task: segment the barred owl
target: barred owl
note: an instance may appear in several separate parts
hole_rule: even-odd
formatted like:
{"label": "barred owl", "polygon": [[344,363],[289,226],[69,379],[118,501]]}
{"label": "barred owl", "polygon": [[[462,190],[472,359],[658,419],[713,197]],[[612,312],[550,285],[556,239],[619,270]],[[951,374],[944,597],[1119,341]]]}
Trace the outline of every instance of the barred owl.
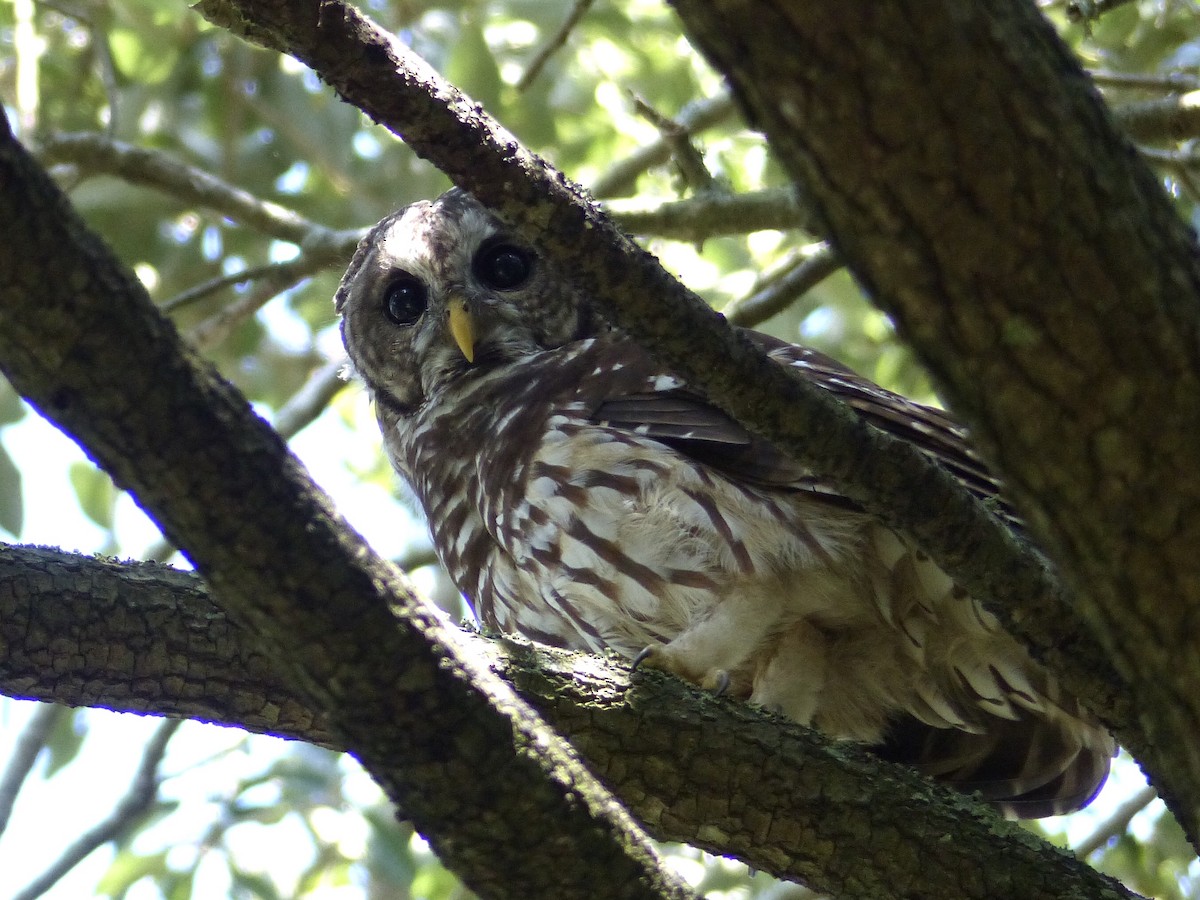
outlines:
{"label": "barred owl", "polygon": [[[778,712],[833,736],[859,742],[964,790],[976,792],[1014,816],[1042,816],[1080,808],[1105,779],[1114,743],[987,613],[906,538],[859,509],[831,484],[752,435],[602,319],[570,280],[466,193],[454,189],[432,202],[417,202],[384,219],[362,242],[336,294],[343,335],[352,363],[373,393],[388,455],[424,507],[439,557],[484,624],[560,647],[618,653]],[[918,444],[980,496],[994,497],[997,487],[947,415],[884,390],[817,352],[747,331],[772,359],[842,398],[871,424]]]}

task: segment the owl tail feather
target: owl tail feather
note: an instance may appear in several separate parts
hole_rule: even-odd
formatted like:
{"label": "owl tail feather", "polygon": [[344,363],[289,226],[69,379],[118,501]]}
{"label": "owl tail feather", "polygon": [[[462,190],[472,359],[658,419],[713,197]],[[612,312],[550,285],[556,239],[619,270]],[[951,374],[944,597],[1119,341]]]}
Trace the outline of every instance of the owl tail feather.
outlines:
{"label": "owl tail feather", "polygon": [[894,723],[884,744],[874,749],[881,757],[913,766],[925,774],[966,793],[976,793],[1011,818],[1036,818],[1065,814],[1083,808],[1096,795],[1107,776],[1115,747],[1110,736],[1097,726],[1061,715],[1044,717],[1029,714],[1014,721],[1000,720],[990,724],[985,734],[972,733],[951,728],[938,728],[909,717]]}

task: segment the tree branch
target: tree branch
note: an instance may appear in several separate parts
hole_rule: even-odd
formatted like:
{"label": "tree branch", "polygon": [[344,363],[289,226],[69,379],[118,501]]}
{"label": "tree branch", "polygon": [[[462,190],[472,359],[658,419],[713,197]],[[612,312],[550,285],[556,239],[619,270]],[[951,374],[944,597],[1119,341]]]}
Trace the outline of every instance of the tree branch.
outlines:
{"label": "tree branch", "polygon": [[13,895],[13,900],[33,900],[44,895],[48,890],[96,849],[132,830],[151,808],[156,798],[159,785],[158,770],[170,740],[182,722],[176,721],[163,721],[144,747],[142,759],[129,789],[110,814],[64,848],[58,859],[30,884]]}
{"label": "tree branch", "polygon": [[0,781],[0,836],[6,829],[18,796],[42,751],[46,746],[56,726],[67,713],[61,706],[44,705],[37,708],[15,743],[14,749]]}
{"label": "tree branch", "polygon": [[[603,199],[622,196],[633,191],[639,176],[655,166],[668,162],[672,154],[671,143],[664,135],[615,164],[592,183],[590,190],[594,197]],[[689,135],[694,135],[732,117],[734,110],[733,100],[727,95],[723,95],[698,101],[684,108],[675,118],[675,123]]]}
{"label": "tree branch", "polygon": [[784,310],[794,301],[844,266],[842,260],[828,245],[822,245],[815,249],[794,253],[777,271],[760,274],[760,282],[750,294],[728,303],[721,311],[728,321],[738,326],[753,327]]}
{"label": "tree branch", "polygon": [[43,139],[37,149],[38,158],[45,165],[69,163],[86,175],[106,174],[119,177],[128,182],[156,189],[187,202],[212,209],[247,226],[282,240],[305,246],[329,246],[334,254],[349,241],[352,248],[358,236],[328,229],[279,204],[256,197],[244,190],[230,185],[205,170],[190,166],[163,153],[123,143],[102,135],[90,133],[53,134]]}
{"label": "tree branch", "polygon": [[1157,143],[1186,141],[1200,135],[1200,97],[1194,90],[1186,94],[1134,103],[1123,104],[1112,109],[1117,124],[1136,141]]}
{"label": "tree branch", "polygon": [[[456,652],[453,639],[393,567],[378,559],[334,511],[281,441],[234,390],[200,362],[150,302],[141,286],[88,230],[45,174],[5,129],[0,135],[0,221],[23,223],[11,241],[0,242],[0,365],[11,382],[37,409],[78,440],[121,486],[131,489],[171,542],[184,549],[228,612],[256,635],[262,651],[283,662],[301,694],[330,713],[331,727],[452,868],[480,893],[494,897],[593,897],[596,892],[632,898],[689,897],[690,892],[662,869],[640,829],[531,709],[485,669]],[[539,851],[554,846],[557,865],[547,866]],[[480,780],[480,772],[504,775]]]}
{"label": "tree branch", "polygon": [[711,237],[730,234],[740,234],[767,229],[802,229],[815,232],[816,228],[812,214],[796,197],[794,191],[783,189],[768,189],[750,193],[734,194],[708,191],[678,202],[648,204],[643,201],[611,201],[604,205],[610,217],[622,228],[634,234],[661,236],[683,241],[699,242]]}
{"label": "tree branch", "polygon": [[[626,662],[464,633],[454,641],[514,687],[561,731],[656,837],[693,844],[841,896],[928,898],[1057,897],[1134,897],[1107,878],[961,796],[900,767],[733,701],[717,700],[657,671],[631,674]],[[43,548],[0,547],[0,637],[10,648],[0,673],[0,693],[195,718],[340,748],[328,721],[261,652],[254,637],[231,622],[211,600],[198,576],[159,565],[107,561]],[[919,873],[912,866],[912,848],[937,845],[938,854],[922,854]]]}

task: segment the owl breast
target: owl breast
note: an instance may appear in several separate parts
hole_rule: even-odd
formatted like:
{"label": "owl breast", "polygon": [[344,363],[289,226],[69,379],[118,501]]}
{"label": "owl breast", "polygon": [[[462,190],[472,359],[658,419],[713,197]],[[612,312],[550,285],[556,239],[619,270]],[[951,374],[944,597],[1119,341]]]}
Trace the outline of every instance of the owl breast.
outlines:
{"label": "owl breast", "polygon": [[[905,548],[861,514],[832,507],[800,490],[763,489],[733,480],[647,436],[594,421],[595,398],[643,388],[647,375],[602,342],[593,340],[524,358],[445,389],[411,418],[395,424],[394,458],[428,512],[435,545],[452,577],[486,625],[559,646],[596,652],[609,648],[632,658],[647,647],[663,648],[654,664],[847,737],[876,742],[884,735],[890,713],[923,690],[930,717],[940,724],[964,722],[934,684],[916,685],[926,632],[911,623],[911,609],[901,619],[914,635],[885,620],[904,605],[903,589],[924,589],[917,574],[897,578],[879,555],[878,541],[898,559]],[[949,595],[951,584],[943,576],[934,588]]]}

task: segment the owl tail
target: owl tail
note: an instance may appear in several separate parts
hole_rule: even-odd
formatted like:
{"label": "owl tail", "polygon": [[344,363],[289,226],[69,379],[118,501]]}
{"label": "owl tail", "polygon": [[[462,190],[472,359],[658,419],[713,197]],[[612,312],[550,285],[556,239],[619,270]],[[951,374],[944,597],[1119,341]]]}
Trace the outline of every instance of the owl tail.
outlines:
{"label": "owl tail", "polygon": [[927,775],[966,793],[977,793],[1011,818],[1038,818],[1077,811],[1090,802],[1106,779],[1115,747],[1111,737],[1100,728],[1056,710],[1047,717],[1028,712],[1016,721],[1000,720],[989,723],[987,732],[980,734],[929,725],[911,717],[895,722],[885,743],[874,750],[884,758],[910,765]]}

